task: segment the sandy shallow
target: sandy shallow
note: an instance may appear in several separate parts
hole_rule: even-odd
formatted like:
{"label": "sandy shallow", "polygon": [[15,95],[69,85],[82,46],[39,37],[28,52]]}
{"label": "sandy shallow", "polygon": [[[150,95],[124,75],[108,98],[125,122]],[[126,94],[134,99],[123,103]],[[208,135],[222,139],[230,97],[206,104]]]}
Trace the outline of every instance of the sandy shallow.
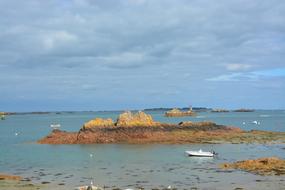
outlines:
{"label": "sandy shallow", "polygon": [[12,180],[1,180],[0,183],[0,189],[3,190],[31,190],[42,189],[44,188],[37,185],[35,185],[29,182],[18,181]]}
{"label": "sandy shallow", "polygon": [[[280,178],[279,180],[273,179],[270,176],[269,178],[262,181],[258,181],[260,180],[244,183],[238,184],[232,183],[234,184],[221,185],[217,186],[209,184],[198,184],[194,186],[189,186],[189,188],[185,188],[190,190],[199,189],[203,190],[207,189],[212,190],[230,190],[228,189],[237,190],[247,189],[254,190],[280,190],[285,189],[285,180]],[[54,190],[72,190],[76,188],[71,186],[65,185],[60,186],[48,184],[48,185],[37,184],[33,184],[29,182],[16,181],[2,180],[4,181],[0,181],[0,190]],[[166,187],[165,185],[165,187],[151,188],[146,187],[145,189],[155,190],[167,188]],[[116,190],[114,189],[118,190],[121,188],[117,187],[108,187],[105,189]],[[176,189],[176,186],[172,186],[173,189]],[[137,189],[139,188],[132,187],[130,188]]]}

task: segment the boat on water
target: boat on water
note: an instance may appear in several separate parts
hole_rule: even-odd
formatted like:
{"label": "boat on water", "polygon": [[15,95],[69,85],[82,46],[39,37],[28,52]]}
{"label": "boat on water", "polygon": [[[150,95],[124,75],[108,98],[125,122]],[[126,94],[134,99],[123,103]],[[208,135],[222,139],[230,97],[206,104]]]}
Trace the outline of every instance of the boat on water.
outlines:
{"label": "boat on water", "polygon": [[1,120],[5,120],[5,115],[1,115]]}
{"label": "boat on water", "polygon": [[209,152],[205,151],[202,151],[201,149],[198,151],[185,151],[185,152],[188,156],[199,157],[213,157],[218,154],[213,151]]}

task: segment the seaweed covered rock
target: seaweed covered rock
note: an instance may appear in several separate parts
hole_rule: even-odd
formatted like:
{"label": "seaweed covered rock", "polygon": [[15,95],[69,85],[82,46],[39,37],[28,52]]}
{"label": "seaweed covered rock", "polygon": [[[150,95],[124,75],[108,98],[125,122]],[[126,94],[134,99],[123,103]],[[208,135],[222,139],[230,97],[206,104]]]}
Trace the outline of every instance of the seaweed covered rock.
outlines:
{"label": "seaweed covered rock", "polygon": [[224,169],[239,169],[243,170],[260,175],[285,175],[285,160],[277,158],[278,157],[269,157],[267,158],[262,158],[254,160],[249,160],[239,161],[232,163],[225,163],[220,166]]}
{"label": "seaweed covered rock", "polygon": [[115,125],[112,119],[110,118],[104,119],[100,118],[96,118],[94,119],[89,121],[84,124],[82,128],[83,130],[95,128],[102,127],[114,127]]}
{"label": "seaweed covered rock", "polygon": [[181,122],[177,125],[184,127],[199,127],[212,126],[216,126],[216,123],[209,121],[196,122],[188,121],[183,121],[185,122]]}
{"label": "seaweed covered rock", "polygon": [[143,127],[156,126],[160,124],[158,122],[154,122],[151,115],[145,113],[141,111],[137,112],[138,113],[133,113],[129,111],[128,111],[119,115],[118,120],[117,118],[116,126],[121,127],[128,127],[145,126]]}

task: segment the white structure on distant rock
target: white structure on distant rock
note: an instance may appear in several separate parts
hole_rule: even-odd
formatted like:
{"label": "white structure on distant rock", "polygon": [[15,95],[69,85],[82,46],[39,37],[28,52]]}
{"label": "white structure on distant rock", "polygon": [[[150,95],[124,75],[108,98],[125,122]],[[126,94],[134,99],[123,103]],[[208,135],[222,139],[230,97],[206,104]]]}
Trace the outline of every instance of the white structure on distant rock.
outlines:
{"label": "white structure on distant rock", "polygon": [[53,129],[58,129],[62,126],[59,124],[52,124],[49,126]]}

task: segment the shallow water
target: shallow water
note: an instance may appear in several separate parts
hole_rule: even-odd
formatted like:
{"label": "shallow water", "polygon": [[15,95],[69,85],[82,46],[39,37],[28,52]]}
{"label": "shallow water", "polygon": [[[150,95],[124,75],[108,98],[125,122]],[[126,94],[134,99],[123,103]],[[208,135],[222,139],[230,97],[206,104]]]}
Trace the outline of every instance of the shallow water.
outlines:
{"label": "shallow water", "polygon": [[[145,145],[112,144],[102,145],[39,145],[33,142],[51,132],[49,126],[53,122],[62,124],[62,129],[76,132],[83,123],[95,117],[107,117],[116,118],[119,112],[82,112],[74,113],[36,115],[18,115],[8,116],[6,120],[0,122],[0,171],[26,177],[36,183],[51,182],[45,186],[55,189],[72,189],[76,186],[90,183],[91,178],[96,184],[105,185],[109,189],[116,187],[125,188],[143,187],[147,189],[171,186],[180,189],[195,187],[202,189],[232,189],[239,187],[254,189],[280,189],[285,187],[284,177],[263,177],[240,171],[226,171],[219,169],[218,164],[225,162],[230,162],[238,160],[257,158],[267,156],[277,156],[285,159],[285,145],[228,144],[212,145],[161,145],[157,144]],[[244,129],[256,129],[280,131],[285,131],[285,111],[257,111],[246,113],[212,113],[200,112],[198,117],[172,118],[164,118],[162,112],[150,112],[157,121],[178,123],[183,120],[192,120],[197,121],[210,120],[222,124],[238,126]],[[183,151],[201,149],[206,150],[214,149],[220,155],[215,158],[188,158]],[[260,125],[251,124],[256,120]]]}

